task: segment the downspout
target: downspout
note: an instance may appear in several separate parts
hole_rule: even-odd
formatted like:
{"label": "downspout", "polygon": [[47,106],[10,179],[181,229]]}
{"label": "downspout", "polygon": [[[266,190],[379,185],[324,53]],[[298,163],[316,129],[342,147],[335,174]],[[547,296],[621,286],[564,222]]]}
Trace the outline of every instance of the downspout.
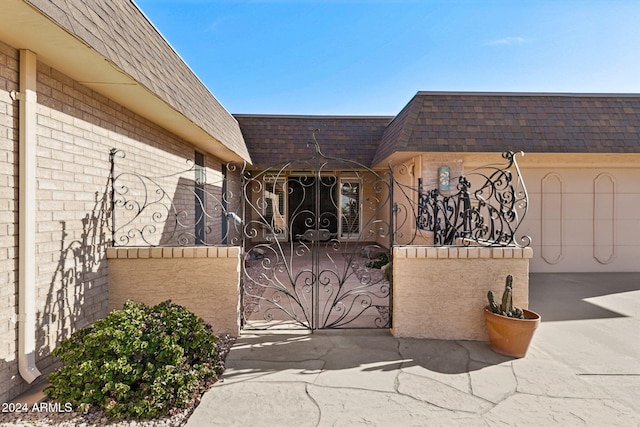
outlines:
{"label": "downspout", "polygon": [[18,358],[20,375],[27,383],[31,383],[41,375],[35,363],[36,351],[36,246],[35,241],[36,219],[36,127],[37,115],[36,72],[37,59],[35,53],[21,48],[20,53],[20,93],[17,98],[19,99],[19,207],[19,272],[18,295],[19,301],[18,324]]}

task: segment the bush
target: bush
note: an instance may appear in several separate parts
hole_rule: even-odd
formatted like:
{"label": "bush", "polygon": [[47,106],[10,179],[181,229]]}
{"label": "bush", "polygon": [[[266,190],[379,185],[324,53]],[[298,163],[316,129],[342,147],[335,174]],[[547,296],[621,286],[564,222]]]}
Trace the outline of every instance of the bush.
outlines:
{"label": "bush", "polygon": [[385,253],[381,253],[377,259],[373,261],[368,262],[366,265],[367,268],[381,269],[385,265],[389,264],[389,258],[387,254]]}
{"label": "bush", "polygon": [[186,408],[196,396],[211,385],[222,371],[223,362],[216,350],[217,337],[212,333],[210,325],[183,307],[167,301],[153,307],[128,301],[121,310],[114,310],[106,318],[96,321],[92,326],[74,333],[52,352],[63,362],[64,366],[47,377],[51,384],[45,391],[48,396],[62,402],[70,402],[78,411],[85,412],[95,408],[103,408],[108,418],[154,418],[171,413],[172,408]]}

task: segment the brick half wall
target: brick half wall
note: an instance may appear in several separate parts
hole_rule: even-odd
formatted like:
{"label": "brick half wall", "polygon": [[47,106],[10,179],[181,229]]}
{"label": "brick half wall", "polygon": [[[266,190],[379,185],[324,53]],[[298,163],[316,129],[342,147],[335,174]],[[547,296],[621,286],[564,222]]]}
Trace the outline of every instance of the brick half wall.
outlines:
{"label": "brick half wall", "polygon": [[107,249],[108,267],[108,304],[109,310],[120,309],[127,300],[153,305],[168,300],[185,307],[209,323],[217,335],[228,334],[238,337],[240,329],[240,247],[147,247],[145,248],[111,248]]}
{"label": "brick half wall", "polygon": [[482,309],[487,305],[487,292],[491,289],[499,299],[502,295],[507,274],[513,275],[513,304],[521,308],[528,308],[529,294],[529,261],[533,254],[532,248],[502,247],[498,248],[484,247],[450,247],[396,246],[393,250],[393,335],[398,337],[439,339],[489,341]]}

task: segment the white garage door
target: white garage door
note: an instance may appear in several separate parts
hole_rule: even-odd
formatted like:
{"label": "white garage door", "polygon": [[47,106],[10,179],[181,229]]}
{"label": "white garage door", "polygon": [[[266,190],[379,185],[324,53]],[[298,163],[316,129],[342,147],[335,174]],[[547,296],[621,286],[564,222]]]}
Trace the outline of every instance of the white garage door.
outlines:
{"label": "white garage door", "polygon": [[534,255],[530,265],[531,272],[640,272],[640,169],[565,169],[523,168],[522,172],[530,198],[530,207],[522,227],[524,233],[531,236]]}

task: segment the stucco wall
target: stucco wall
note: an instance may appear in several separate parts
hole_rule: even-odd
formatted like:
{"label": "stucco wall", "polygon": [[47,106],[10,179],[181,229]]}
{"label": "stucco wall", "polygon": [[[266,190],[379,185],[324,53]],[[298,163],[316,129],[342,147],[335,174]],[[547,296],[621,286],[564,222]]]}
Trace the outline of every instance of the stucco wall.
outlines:
{"label": "stucco wall", "polygon": [[[361,173],[362,187],[362,192],[360,208],[361,210],[361,240],[369,242],[375,242],[381,246],[387,248],[390,246],[389,213],[391,210],[391,201],[389,195],[389,177],[387,171],[379,171],[377,175],[367,172]],[[351,237],[350,240],[357,240],[357,237]]]}
{"label": "stucco wall", "polygon": [[492,290],[499,298],[502,294],[507,274],[513,275],[513,301],[516,306],[528,308],[529,261],[533,253],[531,248],[454,247],[396,246],[393,250],[393,335],[399,337],[472,340],[488,340],[482,309],[487,305],[487,291]]}
{"label": "stucco wall", "polygon": [[185,307],[201,317],[212,326],[215,333],[238,336],[240,325],[240,247],[217,247],[193,247],[119,248],[109,248],[107,252],[109,269],[109,309],[120,309],[127,300],[153,305],[168,300]]}
{"label": "stucco wall", "polygon": [[[86,87],[39,60],[37,64],[37,123],[35,131],[37,139],[36,202],[35,249],[36,255],[36,363],[43,375],[49,371],[54,361],[51,352],[61,340],[107,314],[107,272],[106,251],[110,238],[111,211],[109,205],[109,150],[114,147],[126,151],[127,157],[123,161],[140,173],[153,175],[166,174],[185,169],[186,160],[194,158],[194,147],[183,140]],[[19,50],[0,42],[0,167],[2,174],[0,181],[0,324],[0,402],[7,401],[25,390],[28,385],[18,373],[17,339],[18,287],[18,212],[19,102],[11,98],[10,91],[19,91]],[[210,177],[220,173],[221,160],[206,155],[205,163]],[[212,243],[221,238],[220,221],[213,217],[208,230]],[[185,198],[191,207],[195,203],[192,195]],[[160,222],[157,226],[162,230],[166,225]]]}

